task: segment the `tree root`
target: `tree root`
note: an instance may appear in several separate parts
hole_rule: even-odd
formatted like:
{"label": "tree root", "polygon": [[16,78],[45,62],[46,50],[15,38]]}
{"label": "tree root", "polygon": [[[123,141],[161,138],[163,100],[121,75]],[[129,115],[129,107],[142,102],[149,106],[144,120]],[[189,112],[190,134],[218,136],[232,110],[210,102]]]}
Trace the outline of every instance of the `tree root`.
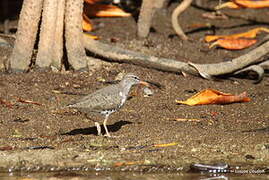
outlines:
{"label": "tree root", "polygon": [[179,37],[183,40],[188,40],[188,37],[186,35],[183,31],[178,21],[178,18],[181,13],[182,13],[191,5],[192,1],[193,0],[183,0],[183,2],[176,7],[173,12],[171,17],[172,25],[173,28]]}
{"label": "tree root", "polygon": [[[263,69],[268,67],[268,59],[265,59],[265,57],[268,53],[269,45],[269,41],[255,49],[246,54],[227,62],[222,62],[214,64],[203,64],[187,63],[171,59],[164,58],[160,58],[153,56],[145,55],[138,52],[127,50],[100,42],[90,39],[85,36],[84,41],[85,48],[91,52],[96,55],[107,59],[111,61],[129,63],[145,67],[152,68],[164,71],[173,72],[182,72],[193,75],[199,75],[207,79],[213,79],[213,77],[236,73],[241,73],[238,71],[255,64]],[[261,80],[263,76],[263,72],[258,69],[259,79],[257,80]]]}
{"label": "tree root", "polygon": [[55,43],[54,39],[56,27],[57,17],[57,9],[58,11],[57,2],[59,0],[44,0],[43,3],[42,21],[41,25],[40,38],[39,42],[38,47],[43,47],[38,49],[38,51],[36,61],[36,65],[40,68],[44,68],[49,67],[52,61],[52,54],[53,48],[52,48]]}
{"label": "tree root", "polygon": [[71,66],[76,70],[81,71],[88,70],[87,66],[86,57],[86,53],[83,45],[82,24],[82,22],[83,0],[75,0],[77,1],[70,0],[66,0],[66,4],[65,25],[65,31],[66,45],[68,60]]}
{"label": "tree root", "polygon": [[25,0],[23,4],[22,9],[20,15],[20,19],[18,25],[18,29],[16,35],[16,39],[14,48],[11,56],[9,59],[9,67],[8,67],[11,71],[20,72],[24,72],[28,71],[31,61],[32,53],[34,46],[35,43],[39,20],[40,20],[43,1],[44,0]]}
{"label": "tree root", "polygon": [[129,63],[142,66],[144,67],[153,68],[160,70],[172,72],[179,72],[183,71],[188,73],[190,74],[199,75],[199,73],[192,67],[188,65],[188,63],[183,62],[171,59],[161,58],[160,58],[153,56],[146,55],[138,52],[128,50],[118,47],[117,47],[97,41],[90,39],[86,36],[84,38],[84,44],[86,49],[92,53],[96,55],[107,59],[111,61]]}
{"label": "tree root", "polygon": [[211,79],[212,76],[217,76],[227,74],[231,74],[248,66],[253,64],[257,64],[262,62],[263,61],[268,61],[268,59],[264,60],[268,54],[269,45],[269,41],[267,41],[267,42],[260,46],[252,50],[246,54],[227,62],[223,62],[215,64],[202,64],[188,63],[192,66],[198,71],[201,76],[207,79]]}
{"label": "tree root", "polygon": [[162,7],[163,5],[165,0],[143,0],[140,13],[139,16],[139,18],[137,26],[137,33],[138,37],[144,38],[148,36],[149,33],[152,20],[153,17],[157,9],[163,8]]}

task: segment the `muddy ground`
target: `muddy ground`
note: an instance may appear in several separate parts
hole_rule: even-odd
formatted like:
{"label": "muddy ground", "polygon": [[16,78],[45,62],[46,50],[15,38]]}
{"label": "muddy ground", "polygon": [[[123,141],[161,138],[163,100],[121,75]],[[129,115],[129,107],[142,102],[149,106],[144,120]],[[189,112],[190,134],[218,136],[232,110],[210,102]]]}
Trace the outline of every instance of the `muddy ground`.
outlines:
{"label": "muddy ground", "polygon": [[[33,71],[23,74],[9,74],[1,73],[0,78],[0,96],[2,100],[12,103],[12,106],[0,104],[0,164],[2,171],[9,168],[20,169],[28,168],[33,170],[39,167],[55,167],[112,168],[124,170],[155,169],[169,167],[175,170],[187,169],[191,163],[205,163],[224,162],[234,166],[239,165],[245,168],[269,168],[269,80],[267,75],[260,84],[253,84],[253,80],[245,78],[229,78],[216,81],[210,81],[197,77],[189,76],[185,77],[180,73],[174,74],[127,64],[108,63],[95,73],[75,73],[70,71],[59,73]],[[225,61],[248,52],[251,48],[240,51],[230,51],[218,48],[209,50],[202,40],[205,34],[214,32],[208,28],[193,32],[191,25],[200,23],[209,23],[215,26],[217,34],[239,32],[260,26],[269,27],[268,10],[222,10],[230,17],[225,20],[215,20],[203,18],[202,14],[208,12],[202,8],[191,7],[181,16],[183,30],[187,31],[192,41],[184,42],[174,35],[170,22],[170,14],[177,3],[172,3],[169,8],[158,12],[154,19],[152,31],[146,40],[140,40],[136,38],[136,23],[133,17],[128,18],[92,19],[97,28],[93,33],[99,36],[103,42],[152,55],[199,63],[213,63]],[[101,80],[110,81],[115,79],[119,73],[133,72],[143,79],[160,83],[164,89],[152,88],[154,95],[149,97],[144,97],[141,90],[134,96],[128,100],[123,108],[110,116],[108,129],[115,138],[98,137],[94,124],[82,115],[73,111],[61,111],[61,107],[86,94],[108,85]],[[192,107],[175,103],[176,98],[183,100],[206,88],[213,88],[224,92],[236,94],[246,91],[252,100],[247,103],[238,103],[227,105],[209,105]],[[2,59],[8,56],[10,51],[1,45],[0,50]],[[177,122],[175,118],[199,119],[199,122]],[[41,105],[21,103],[17,99],[28,100],[40,103]],[[153,144],[179,143],[166,147],[157,147]],[[217,1],[209,1],[204,7],[214,7]],[[69,94],[58,93],[56,92],[68,92]]]}

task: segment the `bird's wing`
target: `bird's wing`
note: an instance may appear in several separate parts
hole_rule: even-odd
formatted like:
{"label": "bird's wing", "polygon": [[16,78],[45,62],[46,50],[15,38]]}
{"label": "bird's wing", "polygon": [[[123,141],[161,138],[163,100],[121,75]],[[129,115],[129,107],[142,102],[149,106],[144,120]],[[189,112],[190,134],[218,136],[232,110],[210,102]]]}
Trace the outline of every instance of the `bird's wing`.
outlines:
{"label": "bird's wing", "polygon": [[119,97],[120,89],[116,86],[118,85],[112,85],[107,87],[106,87],[99,90],[76,101],[75,103],[68,105],[68,107],[71,107],[79,109],[86,109],[89,111],[93,111],[93,112],[105,110],[110,110],[119,108],[116,106],[121,103],[121,99]]}

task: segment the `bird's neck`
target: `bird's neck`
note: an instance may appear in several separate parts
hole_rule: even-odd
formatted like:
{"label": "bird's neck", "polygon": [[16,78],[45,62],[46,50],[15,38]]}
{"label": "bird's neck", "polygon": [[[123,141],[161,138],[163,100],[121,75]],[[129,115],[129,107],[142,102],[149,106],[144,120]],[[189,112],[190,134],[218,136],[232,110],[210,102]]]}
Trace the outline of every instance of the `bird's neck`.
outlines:
{"label": "bird's neck", "polygon": [[121,86],[122,86],[122,90],[123,96],[128,96],[128,94],[133,84],[128,83],[126,84],[122,83]]}

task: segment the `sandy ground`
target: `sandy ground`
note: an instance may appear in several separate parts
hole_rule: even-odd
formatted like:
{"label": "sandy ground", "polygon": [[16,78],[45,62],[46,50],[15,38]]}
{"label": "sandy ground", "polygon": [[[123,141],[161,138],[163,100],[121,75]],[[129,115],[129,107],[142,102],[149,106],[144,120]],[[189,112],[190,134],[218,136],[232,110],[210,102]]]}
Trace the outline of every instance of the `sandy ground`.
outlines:
{"label": "sandy ground", "polygon": [[[109,63],[95,73],[79,73],[69,72],[57,73],[45,72],[41,73],[33,71],[25,74],[0,74],[0,98],[13,104],[12,106],[0,105],[0,164],[1,170],[14,169],[40,170],[37,168],[64,168],[73,167],[88,168],[132,170],[183,170],[187,170],[191,163],[207,163],[224,162],[234,166],[254,168],[268,168],[269,160],[269,80],[267,75],[260,84],[253,84],[253,80],[248,79],[230,78],[214,81],[210,81],[197,77],[168,73],[127,64]],[[205,34],[213,33],[211,30],[192,31],[191,25],[199,23],[210,23],[216,26],[216,34],[239,32],[260,26],[267,27],[269,22],[266,16],[267,10],[223,10],[231,17],[226,20],[215,20],[203,18],[204,10],[192,7],[181,17],[183,30],[188,31],[192,41],[184,42],[174,35],[169,18],[172,10],[176,4],[172,4],[169,9],[158,12],[154,19],[152,31],[149,37],[145,40],[137,40],[136,35],[136,24],[133,18],[96,19],[92,20],[98,28],[94,33],[100,37],[103,42],[152,55],[199,63],[214,63],[228,60],[248,52],[251,48],[240,51],[230,51],[218,48],[209,50],[202,40]],[[98,137],[94,123],[87,119],[81,114],[74,112],[60,111],[63,106],[79,98],[84,94],[88,94],[109,84],[101,82],[114,80],[118,73],[134,72],[142,79],[160,83],[164,88],[151,88],[154,92],[153,96],[144,97],[141,89],[127,101],[124,107],[119,111],[110,116],[108,129],[115,138]],[[211,88],[229,93],[236,94],[246,91],[252,100],[247,103],[238,103],[227,105],[209,105],[192,107],[175,103],[176,99],[183,100],[206,88]],[[198,119],[200,122],[177,122],[176,118]],[[11,52],[0,46],[1,60]],[[41,104],[29,104],[18,102],[18,99],[34,101]],[[166,147],[158,147],[154,144],[176,143]],[[212,7],[217,3],[213,1],[206,6]],[[58,94],[57,91],[65,92],[70,94]],[[44,149],[34,149],[42,146]],[[244,20],[251,19],[256,21]]]}

